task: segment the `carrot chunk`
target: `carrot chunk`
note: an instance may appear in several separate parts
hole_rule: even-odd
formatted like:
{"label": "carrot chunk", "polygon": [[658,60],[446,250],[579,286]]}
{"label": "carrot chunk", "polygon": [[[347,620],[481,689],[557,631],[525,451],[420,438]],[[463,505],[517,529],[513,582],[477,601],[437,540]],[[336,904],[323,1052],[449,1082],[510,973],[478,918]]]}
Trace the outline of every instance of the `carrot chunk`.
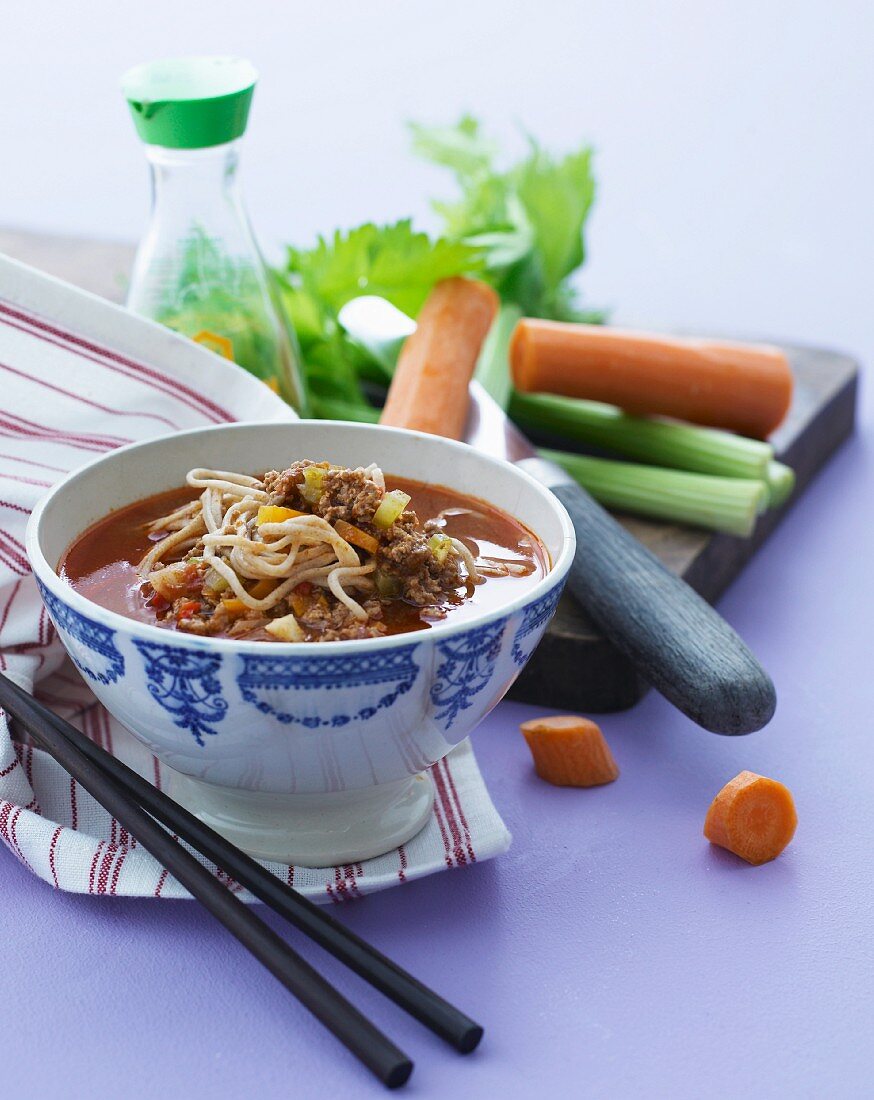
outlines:
{"label": "carrot chunk", "polygon": [[355,545],[369,553],[375,553],[379,548],[379,543],[376,538],[354,525],[343,520],[337,520],[334,526],[338,534],[349,543]]}
{"label": "carrot chunk", "polygon": [[797,816],[791,792],[781,783],[749,771],[742,771],[721,789],[709,808],[704,825],[704,835],[712,843],[730,851],[751,864],[758,865],[775,859],[791,841],[796,830]]}
{"label": "carrot chunk", "polygon": [[313,585],[307,581],[302,581],[288,594],[288,599],[291,605],[293,612],[296,616],[301,617],[312,607],[314,602],[313,593]]}
{"label": "carrot chunk", "polygon": [[256,581],[248,590],[249,595],[253,598],[259,600],[264,599],[277,587],[280,582],[276,579],[267,577]]}
{"label": "carrot chunk", "polygon": [[520,727],[530,749],[538,776],[546,781],[558,786],[592,787],[614,781],[620,775],[617,765],[598,725],[590,720],[582,717],[566,715],[540,718],[525,722]]}
{"label": "carrot chunk", "polygon": [[306,513],[294,509],[281,506],[269,505],[261,505],[258,510],[256,521],[257,526],[268,524],[281,523],[289,519],[300,517],[306,515]]}

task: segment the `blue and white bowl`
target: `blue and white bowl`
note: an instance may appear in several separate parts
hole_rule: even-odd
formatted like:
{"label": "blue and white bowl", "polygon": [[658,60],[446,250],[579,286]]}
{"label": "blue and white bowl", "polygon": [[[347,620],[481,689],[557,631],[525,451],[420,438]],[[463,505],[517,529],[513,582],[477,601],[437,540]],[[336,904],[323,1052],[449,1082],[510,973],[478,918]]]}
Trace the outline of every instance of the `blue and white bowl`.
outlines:
{"label": "blue and white bowl", "polygon": [[[525,473],[462,444],[401,430],[343,423],[298,421],[285,423],[237,424],[189,431],[116,450],[63,479],[34,511],[27,533],[28,554],[48,611],[70,656],[104,705],[174,772],[174,797],[254,855],[320,866],[366,858],[405,842],[426,822],[434,795],[424,771],[465,738],[505,693],[534,650],[556,606],[574,553],[574,533],[566,512],[553,495]],[[253,471],[284,466],[299,456],[357,466],[376,460],[386,471],[482,498],[518,518],[542,540],[552,560],[549,575],[502,607],[462,621],[449,618],[426,631],[385,638],[311,644],[201,638],[141,623],[100,607],[72,589],[55,571],[64,551],[80,533],[111,511],[183,483],[187,470],[196,466]]]}

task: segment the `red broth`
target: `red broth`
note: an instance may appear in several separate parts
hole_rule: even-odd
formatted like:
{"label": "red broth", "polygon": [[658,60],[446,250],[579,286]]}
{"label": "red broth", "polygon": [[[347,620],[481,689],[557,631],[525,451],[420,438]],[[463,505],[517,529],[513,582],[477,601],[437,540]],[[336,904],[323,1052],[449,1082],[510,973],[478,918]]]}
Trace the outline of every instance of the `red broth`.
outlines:
{"label": "red broth", "polygon": [[[452,621],[467,619],[501,607],[536,585],[549,570],[548,555],[537,537],[516,519],[483,501],[454,492],[448,488],[387,476],[387,489],[400,488],[413,498],[409,506],[423,522],[444,513],[446,534],[462,540],[475,556],[525,566],[525,575],[491,576],[451,604],[446,615]],[[136,566],[153,544],[144,530],[149,522],[195,499],[200,491],[186,487],[157,494],[111,513],[84,532],[64,553],[57,572],[78,592],[96,604],[130,618],[169,629],[173,627],[149,602],[149,588],[137,573]],[[433,624],[421,617],[420,608],[398,599],[386,601],[384,619],[389,635],[429,628]],[[244,640],[272,640],[261,631]]]}

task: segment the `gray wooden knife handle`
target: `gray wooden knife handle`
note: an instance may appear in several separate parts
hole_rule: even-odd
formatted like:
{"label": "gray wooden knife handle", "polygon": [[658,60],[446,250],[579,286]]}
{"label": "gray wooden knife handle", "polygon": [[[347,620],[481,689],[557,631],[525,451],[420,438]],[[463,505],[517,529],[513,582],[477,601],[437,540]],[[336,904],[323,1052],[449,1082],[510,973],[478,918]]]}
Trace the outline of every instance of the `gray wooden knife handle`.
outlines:
{"label": "gray wooden knife handle", "polygon": [[577,534],[577,550],[568,579],[568,587],[603,634],[632,660],[639,673],[690,718],[710,731],[726,734],[744,734],[759,729],[769,721],[777,704],[773,682],[738,635],[717,612],[609,515],[600,505],[559,467],[540,459],[526,459],[517,464],[550,487],[567,509]]}

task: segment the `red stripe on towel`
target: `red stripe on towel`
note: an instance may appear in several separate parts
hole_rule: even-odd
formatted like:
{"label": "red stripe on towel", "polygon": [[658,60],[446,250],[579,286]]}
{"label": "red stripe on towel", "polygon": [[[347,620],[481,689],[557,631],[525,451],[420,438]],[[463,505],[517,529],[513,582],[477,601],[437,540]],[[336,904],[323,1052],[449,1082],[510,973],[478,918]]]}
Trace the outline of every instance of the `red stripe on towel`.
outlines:
{"label": "red stripe on towel", "polygon": [[452,849],[455,860],[458,865],[466,864],[467,858],[462,844],[460,827],[455,815],[454,808],[449,798],[448,792],[438,763],[432,770],[432,776],[436,785],[438,798],[442,809],[445,814],[453,845]]}
{"label": "red stripe on towel", "polygon": [[19,475],[0,471],[0,476],[8,480],[38,487],[50,487],[55,483],[51,482],[33,479]]}
{"label": "red stripe on towel", "polygon": [[6,546],[6,532],[0,531],[0,559],[8,568],[22,577],[26,576],[30,573],[29,564],[25,558],[13,548]]}
{"label": "red stripe on towel", "polygon": [[29,563],[23,545],[8,531],[0,530],[0,540],[2,540],[3,549],[8,555],[29,570]]}
{"label": "red stripe on towel", "polygon": [[69,473],[68,469],[55,466],[33,460],[29,458],[4,453],[0,453],[0,458],[7,459],[29,466],[34,466],[64,474]]}
{"label": "red stripe on towel", "polygon": [[159,414],[117,409],[102,404],[73,391],[64,388],[0,362],[0,370],[4,371],[25,379],[29,382],[72,399],[76,402],[114,416],[125,417],[131,417],[155,420],[176,431],[182,430],[179,424]]}
{"label": "red stripe on towel", "polygon": [[118,847],[111,843],[106,845],[106,849],[104,855],[97,878],[97,894],[104,894],[107,892],[110,870],[119,853]]}
{"label": "red stripe on towel", "polygon": [[399,864],[398,875],[399,881],[402,883],[406,881],[406,873],[408,862],[406,852],[404,845],[399,845],[398,850]]}
{"label": "red stripe on towel", "polygon": [[106,842],[101,840],[95,850],[90,867],[88,893],[94,893],[94,882],[98,861],[102,850]]}
{"label": "red stripe on towel", "polygon": [[110,894],[116,894],[119,877],[122,866],[128,854],[128,850],[125,846],[121,847],[119,856],[114,867],[109,890]]}
{"label": "red stripe on towel", "polygon": [[12,773],[19,765],[19,761],[17,755],[16,755],[15,759],[7,766],[0,771],[0,778],[4,778]]}
{"label": "red stripe on towel", "polygon": [[471,862],[475,862],[476,858],[473,848],[471,835],[462,804],[457,792],[448,757],[444,757],[440,764],[446,777],[459,820],[463,830],[466,849]]}
{"label": "red stripe on towel", "polygon": [[24,322],[37,332],[33,333],[46,339],[44,333],[56,336],[78,349],[86,350],[101,356],[107,368],[130,377],[132,375],[144,383],[173,397],[217,422],[234,420],[233,416],[221,406],[163,374],[144,365],[45,322],[35,317],[0,303],[0,313]]}
{"label": "red stripe on towel", "polygon": [[59,888],[59,881],[55,861],[55,850],[62,831],[62,826],[58,826],[55,830],[50,841],[49,852],[49,864],[55,888]]}
{"label": "red stripe on towel", "polygon": [[16,831],[18,821],[23,811],[22,807],[16,807],[16,811],[9,817],[9,827],[8,831],[15,849],[22,863],[33,873],[35,873],[34,869],[24,854],[18,841]]}
{"label": "red stripe on towel", "polygon": [[433,810],[441,835],[444,847],[444,858],[448,869],[453,866],[452,848],[447,830],[443,812],[441,806],[439,797],[435,797],[433,805]]}
{"label": "red stripe on towel", "polygon": [[19,437],[35,438],[83,449],[103,451],[131,443],[134,440],[124,437],[117,437],[88,432],[76,433],[67,432],[62,429],[33,421],[4,409],[0,414],[0,424]]}

